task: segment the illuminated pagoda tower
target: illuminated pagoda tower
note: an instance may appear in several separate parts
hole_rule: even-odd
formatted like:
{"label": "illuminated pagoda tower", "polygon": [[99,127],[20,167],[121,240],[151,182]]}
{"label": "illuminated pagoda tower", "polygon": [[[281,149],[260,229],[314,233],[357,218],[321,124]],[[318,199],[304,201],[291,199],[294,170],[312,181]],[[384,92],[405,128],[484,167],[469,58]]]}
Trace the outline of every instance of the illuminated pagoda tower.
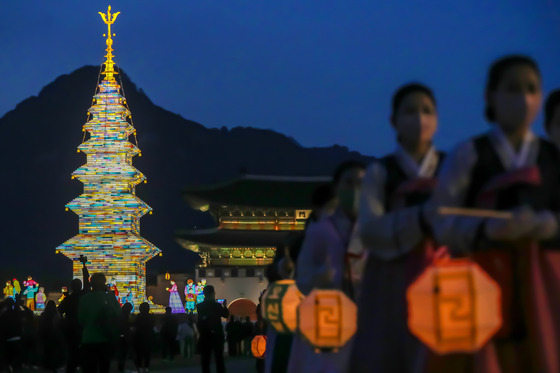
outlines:
{"label": "illuminated pagoda tower", "polygon": [[132,158],[136,155],[141,155],[139,148],[128,140],[131,135],[136,135],[136,131],[132,124],[131,115],[121,88],[115,77],[118,73],[114,70],[111,27],[120,12],[112,14],[110,5],[106,14],[100,13],[108,28],[106,43],[106,60],[103,64],[101,74],[103,78],[98,85],[91,107],[88,112],[88,120],[82,129],[90,134],[90,138],[77,148],[87,155],[87,163],[73,172],[72,179],[76,178],[84,184],[84,193],[66,205],[67,210],[70,209],[79,216],[79,234],[57,248],[57,253],[61,253],[74,261],[73,277],[81,278],[80,254],[86,256],[90,273],[101,272],[105,274],[108,281],[116,285],[121,297],[131,292],[136,307],[146,300],[145,287],[146,262],[161,252],[158,248],[140,236],[139,218],[151,211],[150,207],[135,195],[135,186],[145,180],[145,176],[132,166]]}

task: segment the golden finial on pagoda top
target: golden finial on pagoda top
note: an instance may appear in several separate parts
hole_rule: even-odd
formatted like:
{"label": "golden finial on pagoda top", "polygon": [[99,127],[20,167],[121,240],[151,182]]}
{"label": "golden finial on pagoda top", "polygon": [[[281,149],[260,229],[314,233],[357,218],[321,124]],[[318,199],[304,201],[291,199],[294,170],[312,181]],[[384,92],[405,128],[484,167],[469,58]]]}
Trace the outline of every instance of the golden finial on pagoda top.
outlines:
{"label": "golden finial on pagoda top", "polygon": [[112,46],[113,42],[111,36],[115,36],[115,34],[111,34],[111,26],[115,21],[120,12],[112,14],[111,11],[111,7],[109,4],[108,9],[106,14],[99,12],[103,20],[108,26],[108,30],[107,34],[102,35],[107,37],[106,43],[107,45],[106,53],[107,52],[105,64],[105,70],[101,73],[105,75],[107,80],[114,80],[114,74],[118,74],[114,70],[114,65],[112,51],[113,51]]}

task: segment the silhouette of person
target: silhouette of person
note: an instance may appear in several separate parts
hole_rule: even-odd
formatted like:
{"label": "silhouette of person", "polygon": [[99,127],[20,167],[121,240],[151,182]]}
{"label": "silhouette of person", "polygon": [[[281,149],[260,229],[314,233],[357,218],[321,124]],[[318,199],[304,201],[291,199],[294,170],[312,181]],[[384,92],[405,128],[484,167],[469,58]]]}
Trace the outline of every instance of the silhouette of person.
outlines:
{"label": "silhouette of person", "polygon": [[241,331],[239,327],[239,323],[235,320],[235,316],[231,315],[225,327],[225,332],[226,330],[227,336],[228,352],[229,356],[237,356],[239,351],[238,350],[239,341],[240,337],[240,333]]}
{"label": "silhouette of person", "polygon": [[45,369],[55,372],[64,365],[65,360],[64,337],[61,325],[61,319],[53,300],[49,300],[46,304],[45,308],[39,319],[39,337],[42,347],[42,364]]}
{"label": "silhouette of person", "polygon": [[120,333],[118,347],[118,372],[124,372],[125,365],[130,343],[131,332],[130,327],[130,316],[133,309],[133,305],[127,302],[123,305],[121,309],[120,328]]}
{"label": "silhouette of person", "polygon": [[86,264],[87,258],[82,256],[81,260],[83,264],[82,272],[83,276],[83,282],[84,286],[82,288],[82,281],[77,278],[73,279],[70,285],[71,293],[64,296],[58,307],[59,312],[63,318],[62,322],[62,326],[68,348],[68,352],[66,368],[66,373],[74,373],[80,364],[80,351],[79,347],[81,342],[81,327],[78,322],[78,306],[80,298],[85,294],[90,291],[89,273]]}
{"label": "silhouette of person", "polygon": [[247,355],[251,355],[250,349],[251,351],[251,343],[254,336],[254,326],[251,320],[250,316],[245,316],[245,320],[242,324],[243,338],[243,354]]}
{"label": "silhouette of person", "polygon": [[169,361],[172,360],[175,354],[176,350],[178,327],[178,320],[172,312],[172,307],[166,307],[164,317],[163,315],[160,334],[162,342],[162,358]]}
{"label": "silhouette of person", "polygon": [[215,356],[217,373],[225,373],[225,366],[223,357],[224,343],[224,333],[221,321],[221,318],[227,318],[229,315],[229,311],[225,305],[215,301],[215,291],[213,285],[208,285],[203,289],[205,300],[197,305],[198,317],[198,327],[200,335],[199,342],[199,347],[201,355],[202,373],[210,373],[210,363],[212,352]]}
{"label": "silhouette of person", "polygon": [[150,364],[151,354],[151,346],[154,340],[154,331],[155,321],[154,317],[150,312],[150,308],[149,303],[145,302],[139,306],[139,313],[134,321],[133,326],[132,343],[135,353],[135,364],[139,373],[147,373]]}
{"label": "silhouette of person", "polygon": [[78,310],[78,321],[83,328],[81,340],[83,361],[82,366],[84,373],[94,373],[96,372],[105,373],[109,372],[111,358],[115,347],[114,345],[119,335],[118,320],[121,312],[119,303],[113,295],[107,292],[105,275],[101,273],[96,273],[91,277],[92,291],[83,295],[79,301]]}

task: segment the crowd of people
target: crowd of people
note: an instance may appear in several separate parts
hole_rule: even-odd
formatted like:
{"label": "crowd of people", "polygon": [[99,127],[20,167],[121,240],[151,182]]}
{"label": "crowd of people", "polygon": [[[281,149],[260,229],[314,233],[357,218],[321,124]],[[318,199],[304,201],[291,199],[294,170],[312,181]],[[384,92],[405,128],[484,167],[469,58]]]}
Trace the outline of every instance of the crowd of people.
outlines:
{"label": "crowd of people", "polygon": [[[392,99],[390,121],[395,133],[395,151],[366,165],[356,161],[343,162],[334,172],[332,184],[320,187],[312,197],[314,209],[305,231],[290,235],[267,272],[269,282],[291,277],[305,296],[315,288],[338,289],[354,300],[358,308],[357,331],[351,340],[337,352],[316,352],[298,335],[276,334],[272,328],[268,329],[264,372],[337,372],[422,373],[426,372],[543,373],[560,372],[560,328],[558,295],[560,291],[560,223],[560,90],[553,91],[545,102],[544,127],[549,139],[538,137],[532,129],[543,102],[543,78],[536,62],[527,56],[511,55],[495,61],[489,69],[485,93],[486,106],[483,112],[491,127],[488,131],[462,142],[447,154],[437,149],[432,141],[438,125],[437,103],[433,91],[425,84],[411,83],[398,88]],[[411,333],[408,327],[407,289],[428,266],[455,258],[466,258],[478,264],[501,288],[502,327],[477,353],[435,354]]]}
{"label": "crowd of people", "polygon": [[[133,362],[136,372],[148,372],[152,357],[157,355],[165,362],[169,362],[179,355],[192,359],[196,353],[203,353],[203,349],[196,346],[200,335],[194,315],[175,315],[171,313],[171,307],[167,307],[164,315],[153,315],[148,302],[140,304],[138,314],[132,316],[133,304],[126,302],[121,306],[103,273],[95,273],[90,277],[86,265],[86,258],[82,258],[83,264],[83,280],[75,279],[71,282],[70,291],[64,294],[58,307],[54,300],[48,300],[38,318],[27,300],[26,292],[20,290],[14,294],[11,288],[0,305],[0,369],[11,372],[26,368],[41,368],[51,371],[64,371],[72,373],[80,369],[84,372],[106,372],[110,370],[111,362],[115,362],[119,372],[124,372],[128,361]],[[29,285],[30,277],[25,285]]]}
{"label": "crowd of people", "polygon": [[[85,373],[94,372],[109,372],[112,361],[119,372],[125,372],[132,362],[136,371],[143,373],[148,371],[153,356],[159,356],[164,363],[169,363],[179,355],[189,359],[199,353],[204,373],[208,372],[211,358],[214,354],[218,371],[226,372],[223,358],[225,341],[228,340],[228,356],[249,355],[250,343],[254,333],[253,325],[249,317],[242,323],[232,315],[228,324],[223,322],[229,315],[228,307],[217,302],[213,286],[205,286],[204,291],[204,300],[197,304],[197,314],[174,314],[171,307],[166,307],[164,315],[156,315],[151,312],[150,303],[146,302],[139,305],[139,314],[133,315],[133,304],[126,302],[121,305],[111,283],[107,284],[104,274],[95,272],[91,277],[86,265],[87,258],[83,257],[83,281],[77,278],[71,281],[70,291],[64,293],[57,307],[55,300],[48,300],[38,318],[27,300],[27,294],[18,287],[16,292],[9,287],[4,299],[0,306],[0,369],[11,372],[26,368],[40,368],[56,372],[64,370],[68,373],[72,373],[80,369]],[[29,287],[36,286],[30,277],[24,284]],[[11,284],[20,285],[15,279]]]}

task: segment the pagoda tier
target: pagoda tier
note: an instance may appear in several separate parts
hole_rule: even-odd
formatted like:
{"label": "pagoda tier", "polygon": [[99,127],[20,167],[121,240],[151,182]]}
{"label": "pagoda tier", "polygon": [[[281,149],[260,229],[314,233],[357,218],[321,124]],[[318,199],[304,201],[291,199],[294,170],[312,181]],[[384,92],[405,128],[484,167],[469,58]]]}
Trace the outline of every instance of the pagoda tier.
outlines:
{"label": "pagoda tier", "polygon": [[88,157],[92,156],[92,161],[102,158],[104,153],[109,153],[122,154],[128,156],[125,160],[129,163],[132,161],[128,157],[140,154],[140,150],[134,145],[128,142],[122,141],[114,143],[110,150],[106,148],[106,141],[103,139],[96,138],[88,141],[79,146],[78,149],[88,155]]}
{"label": "pagoda tier", "polygon": [[100,187],[104,187],[109,180],[113,182],[118,181],[125,181],[130,184],[135,185],[145,180],[144,175],[127,163],[123,163],[123,157],[116,155],[106,155],[106,158],[109,158],[105,164],[101,164],[101,162],[92,162],[81,167],[74,171],[72,175],[73,177],[77,178],[84,183],[98,183]]}
{"label": "pagoda tier", "polygon": [[80,255],[87,256],[90,273],[101,272],[116,285],[120,294],[132,293],[133,301],[136,307],[146,300],[145,291],[145,273],[147,260],[160,253],[159,249],[140,236],[139,218],[152,210],[148,205],[135,196],[135,186],[145,180],[145,176],[132,165],[132,157],[141,153],[138,147],[129,141],[129,136],[136,132],[130,120],[131,115],[120,87],[115,78],[110,27],[119,13],[111,14],[109,6],[108,12],[102,16],[109,29],[107,41],[107,58],[102,72],[103,78],[94,97],[92,106],[88,111],[88,120],[82,129],[90,134],[90,138],[77,148],[87,155],[87,163],[72,173],[72,178],[76,178],[84,184],[84,193],[65,206],[79,216],[79,234],[57,248],[57,252],[63,254],[74,261],[74,277],[80,277],[81,264],[78,260]]}

